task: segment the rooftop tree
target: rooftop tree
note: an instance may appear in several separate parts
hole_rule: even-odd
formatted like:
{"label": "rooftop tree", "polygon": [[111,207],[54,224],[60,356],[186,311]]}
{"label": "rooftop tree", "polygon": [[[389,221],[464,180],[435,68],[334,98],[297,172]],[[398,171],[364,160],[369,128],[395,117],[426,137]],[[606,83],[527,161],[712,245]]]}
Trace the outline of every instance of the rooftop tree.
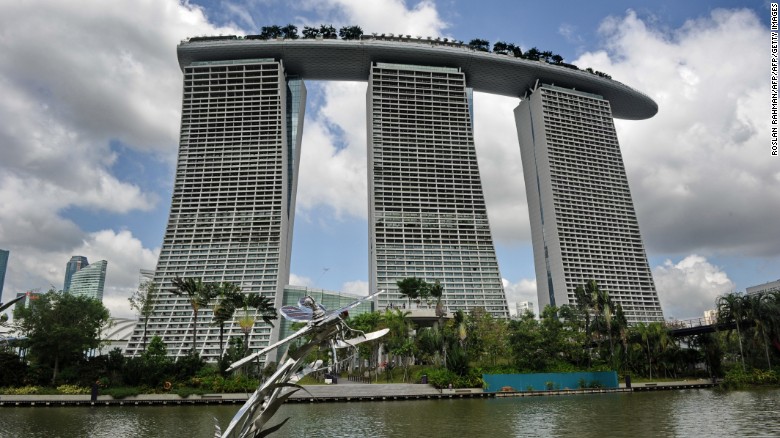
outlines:
{"label": "rooftop tree", "polygon": [[336,39],[338,35],[335,28],[331,25],[324,25],[324,24],[320,26],[319,32],[321,36],[325,39]]}
{"label": "rooftop tree", "polygon": [[489,52],[490,50],[490,45],[489,41],[482,39],[473,39],[467,44],[471,47],[476,50],[480,51]]}
{"label": "rooftop tree", "polygon": [[299,38],[298,34],[298,30],[296,26],[292,24],[288,24],[280,29],[281,31],[282,37],[286,39],[297,39]]}
{"label": "rooftop tree", "polygon": [[314,27],[304,26],[302,33],[303,38],[306,39],[313,39],[321,35],[319,29]]}
{"label": "rooftop tree", "polygon": [[351,26],[345,26],[339,29],[339,38],[346,40],[355,40],[359,39],[363,34],[363,30],[358,26],[355,25]]}
{"label": "rooftop tree", "polygon": [[281,27],[277,25],[272,25],[270,26],[262,26],[260,34],[262,38],[269,39],[273,39],[278,38],[283,36],[283,32]]}

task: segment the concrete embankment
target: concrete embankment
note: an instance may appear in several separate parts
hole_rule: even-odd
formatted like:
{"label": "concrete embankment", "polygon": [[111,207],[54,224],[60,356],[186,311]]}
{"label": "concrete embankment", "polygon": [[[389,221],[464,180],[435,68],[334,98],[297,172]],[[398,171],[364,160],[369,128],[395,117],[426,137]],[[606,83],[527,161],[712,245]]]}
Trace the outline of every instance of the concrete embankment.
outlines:
{"label": "concrete embankment", "polygon": [[[683,381],[633,384],[632,388],[621,387],[613,389],[589,389],[485,393],[480,389],[437,389],[430,385],[414,384],[367,384],[349,383],[330,385],[315,385],[305,386],[306,391],[299,391],[290,398],[288,402],[293,403],[371,401],[474,398],[546,396],[635,392],[642,391],[710,388],[717,385],[707,381]],[[0,407],[27,406],[41,407],[50,406],[120,406],[230,404],[243,404],[250,394],[244,393],[224,393],[216,394],[192,395],[186,398],[182,398],[175,394],[145,394],[118,399],[105,395],[99,396],[96,402],[92,402],[89,395],[0,395]]]}

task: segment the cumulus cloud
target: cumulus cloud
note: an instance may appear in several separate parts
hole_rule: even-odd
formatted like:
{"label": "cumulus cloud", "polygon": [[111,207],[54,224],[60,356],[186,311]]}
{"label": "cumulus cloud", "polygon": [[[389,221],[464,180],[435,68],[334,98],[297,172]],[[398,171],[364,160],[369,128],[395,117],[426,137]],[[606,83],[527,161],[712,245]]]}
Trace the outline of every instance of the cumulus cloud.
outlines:
{"label": "cumulus cloud", "polygon": [[659,113],[651,119],[643,121],[615,121],[641,226],[649,251],[671,254],[734,254],[759,257],[780,255],[780,232],[775,219],[780,216],[780,193],[776,190],[778,178],[777,162],[769,157],[768,132],[764,123],[768,106],[765,69],[766,57],[760,49],[766,45],[766,32],[758,17],[749,10],[714,10],[709,15],[686,22],[679,30],[663,31],[653,28],[630,11],[623,17],[605,19],[600,31],[606,42],[605,50],[583,54],[574,63],[610,73],[615,78],[651,96],[659,104]]}
{"label": "cumulus cloud", "polygon": [[731,292],[735,289],[735,285],[720,268],[709,263],[705,257],[694,254],[688,256],[676,263],[671,260],[666,260],[663,265],[653,268],[653,274],[660,301],[666,318],[684,319],[702,317],[704,311],[715,308],[715,303],[718,296]]}
{"label": "cumulus cloud", "polygon": [[364,296],[368,295],[369,284],[365,281],[359,280],[350,281],[343,284],[341,291],[350,294]]}
{"label": "cumulus cloud", "polygon": [[105,230],[90,234],[73,221],[64,217],[63,212],[75,209],[122,215],[135,210],[148,211],[155,206],[160,197],[116,176],[121,159],[111,146],[115,141],[141,153],[172,157],[176,149],[181,97],[181,74],[176,61],[176,44],[188,35],[234,33],[234,29],[211,26],[200,8],[174,0],[64,2],[53,0],[34,0],[22,2],[4,2],[0,8],[0,78],[0,145],[0,243],[12,252],[5,287],[8,293],[37,288],[62,287],[65,265],[71,255],[80,253],[94,260],[109,260],[106,294],[109,301],[136,288],[138,267],[153,268],[156,262],[156,250],[146,248],[128,231]]}
{"label": "cumulus cloud", "polygon": [[492,234],[495,241],[507,244],[524,243],[530,241],[530,226],[520,153],[513,112],[519,103],[519,99],[480,93],[474,93],[474,136],[480,173]]}
{"label": "cumulus cloud", "polygon": [[534,313],[538,315],[540,311],[538,307],[536,279],[522,279],[515,283],[503,278],[502,281],[507,298],[508,306],[509,304],[510,314],[516,314],[516,303],[520,302],[531,301],[534,305]]}
{"label": "cumulus cloud", "polygon": [[[319,110],[305,117],[297,202],[303,219],[309,219],[306,214],[319,205],[326,206],[337,220],[346,215],[361,218],[367,217],[366,100],[367,83],[328,82],[309,84],[309,100],[323,100]],[[359,23],[365,32],[391,29],[395,32],[416,35],[441,35],[446,25],[439,16],[434,4],[428,1],[423,1],[409,7],[401,0],[386,0],[368,3],[354,0],[329,0],[324,2],[303,2],[301,7],[316,10],[320,17],[332,17],[336,26]]]}

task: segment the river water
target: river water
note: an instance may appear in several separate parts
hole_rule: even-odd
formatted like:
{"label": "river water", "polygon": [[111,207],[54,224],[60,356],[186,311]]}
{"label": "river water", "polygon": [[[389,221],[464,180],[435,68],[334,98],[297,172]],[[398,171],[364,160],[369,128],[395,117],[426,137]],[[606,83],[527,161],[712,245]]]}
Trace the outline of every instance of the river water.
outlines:
{"label": "river water", "polygon": [[[515,398],[426,400],[303,404],[284,405],[277,414],[276,420],[290,419],[274,437],[438,437],[455,438],[549,436],[595,437],[616,436],[649,437],[709,437],[780,436],[780,389],[722,392],[709,389],[693,390]],[[224,428],[240,405],[214,405],[208,406],[76,407],[0,407],[0,437],[213,437],[215,418]]]}

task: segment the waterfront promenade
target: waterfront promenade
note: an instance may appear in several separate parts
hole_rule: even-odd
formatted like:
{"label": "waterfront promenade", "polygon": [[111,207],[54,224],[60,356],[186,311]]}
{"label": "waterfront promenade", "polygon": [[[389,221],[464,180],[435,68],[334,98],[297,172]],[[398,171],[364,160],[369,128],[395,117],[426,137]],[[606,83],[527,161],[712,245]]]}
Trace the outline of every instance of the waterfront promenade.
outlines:
{"label": "waterfront promenade", "polygon": [[[309,385],[304,387],[307,391],[299,391],[289,399],[289,403],[345,402],[356,401],[384,401],[430,399],[475,398],[546,396],[556,396],[603,393],[691,389],[710,388],[717,385],[707,380],[696,380],[672,382],[638,383],[627,389],[623,384],[614,389],[568,389],[544,391],[498,392],[484,392],[480,389],[438,389],[428,384],[369,384],[349,382],[345,379],[338,384],[330,385]],[[105,395],[100,395],[95,403],[91,402],[90,395],[0,395],[0,407],[25,406],[35,407],[56,406],[131,406],[156,405],[243,404],[250,393],[220,393],[216,394],[193,395],[183,398],[175,394],[144,394],[118,399]]]}

